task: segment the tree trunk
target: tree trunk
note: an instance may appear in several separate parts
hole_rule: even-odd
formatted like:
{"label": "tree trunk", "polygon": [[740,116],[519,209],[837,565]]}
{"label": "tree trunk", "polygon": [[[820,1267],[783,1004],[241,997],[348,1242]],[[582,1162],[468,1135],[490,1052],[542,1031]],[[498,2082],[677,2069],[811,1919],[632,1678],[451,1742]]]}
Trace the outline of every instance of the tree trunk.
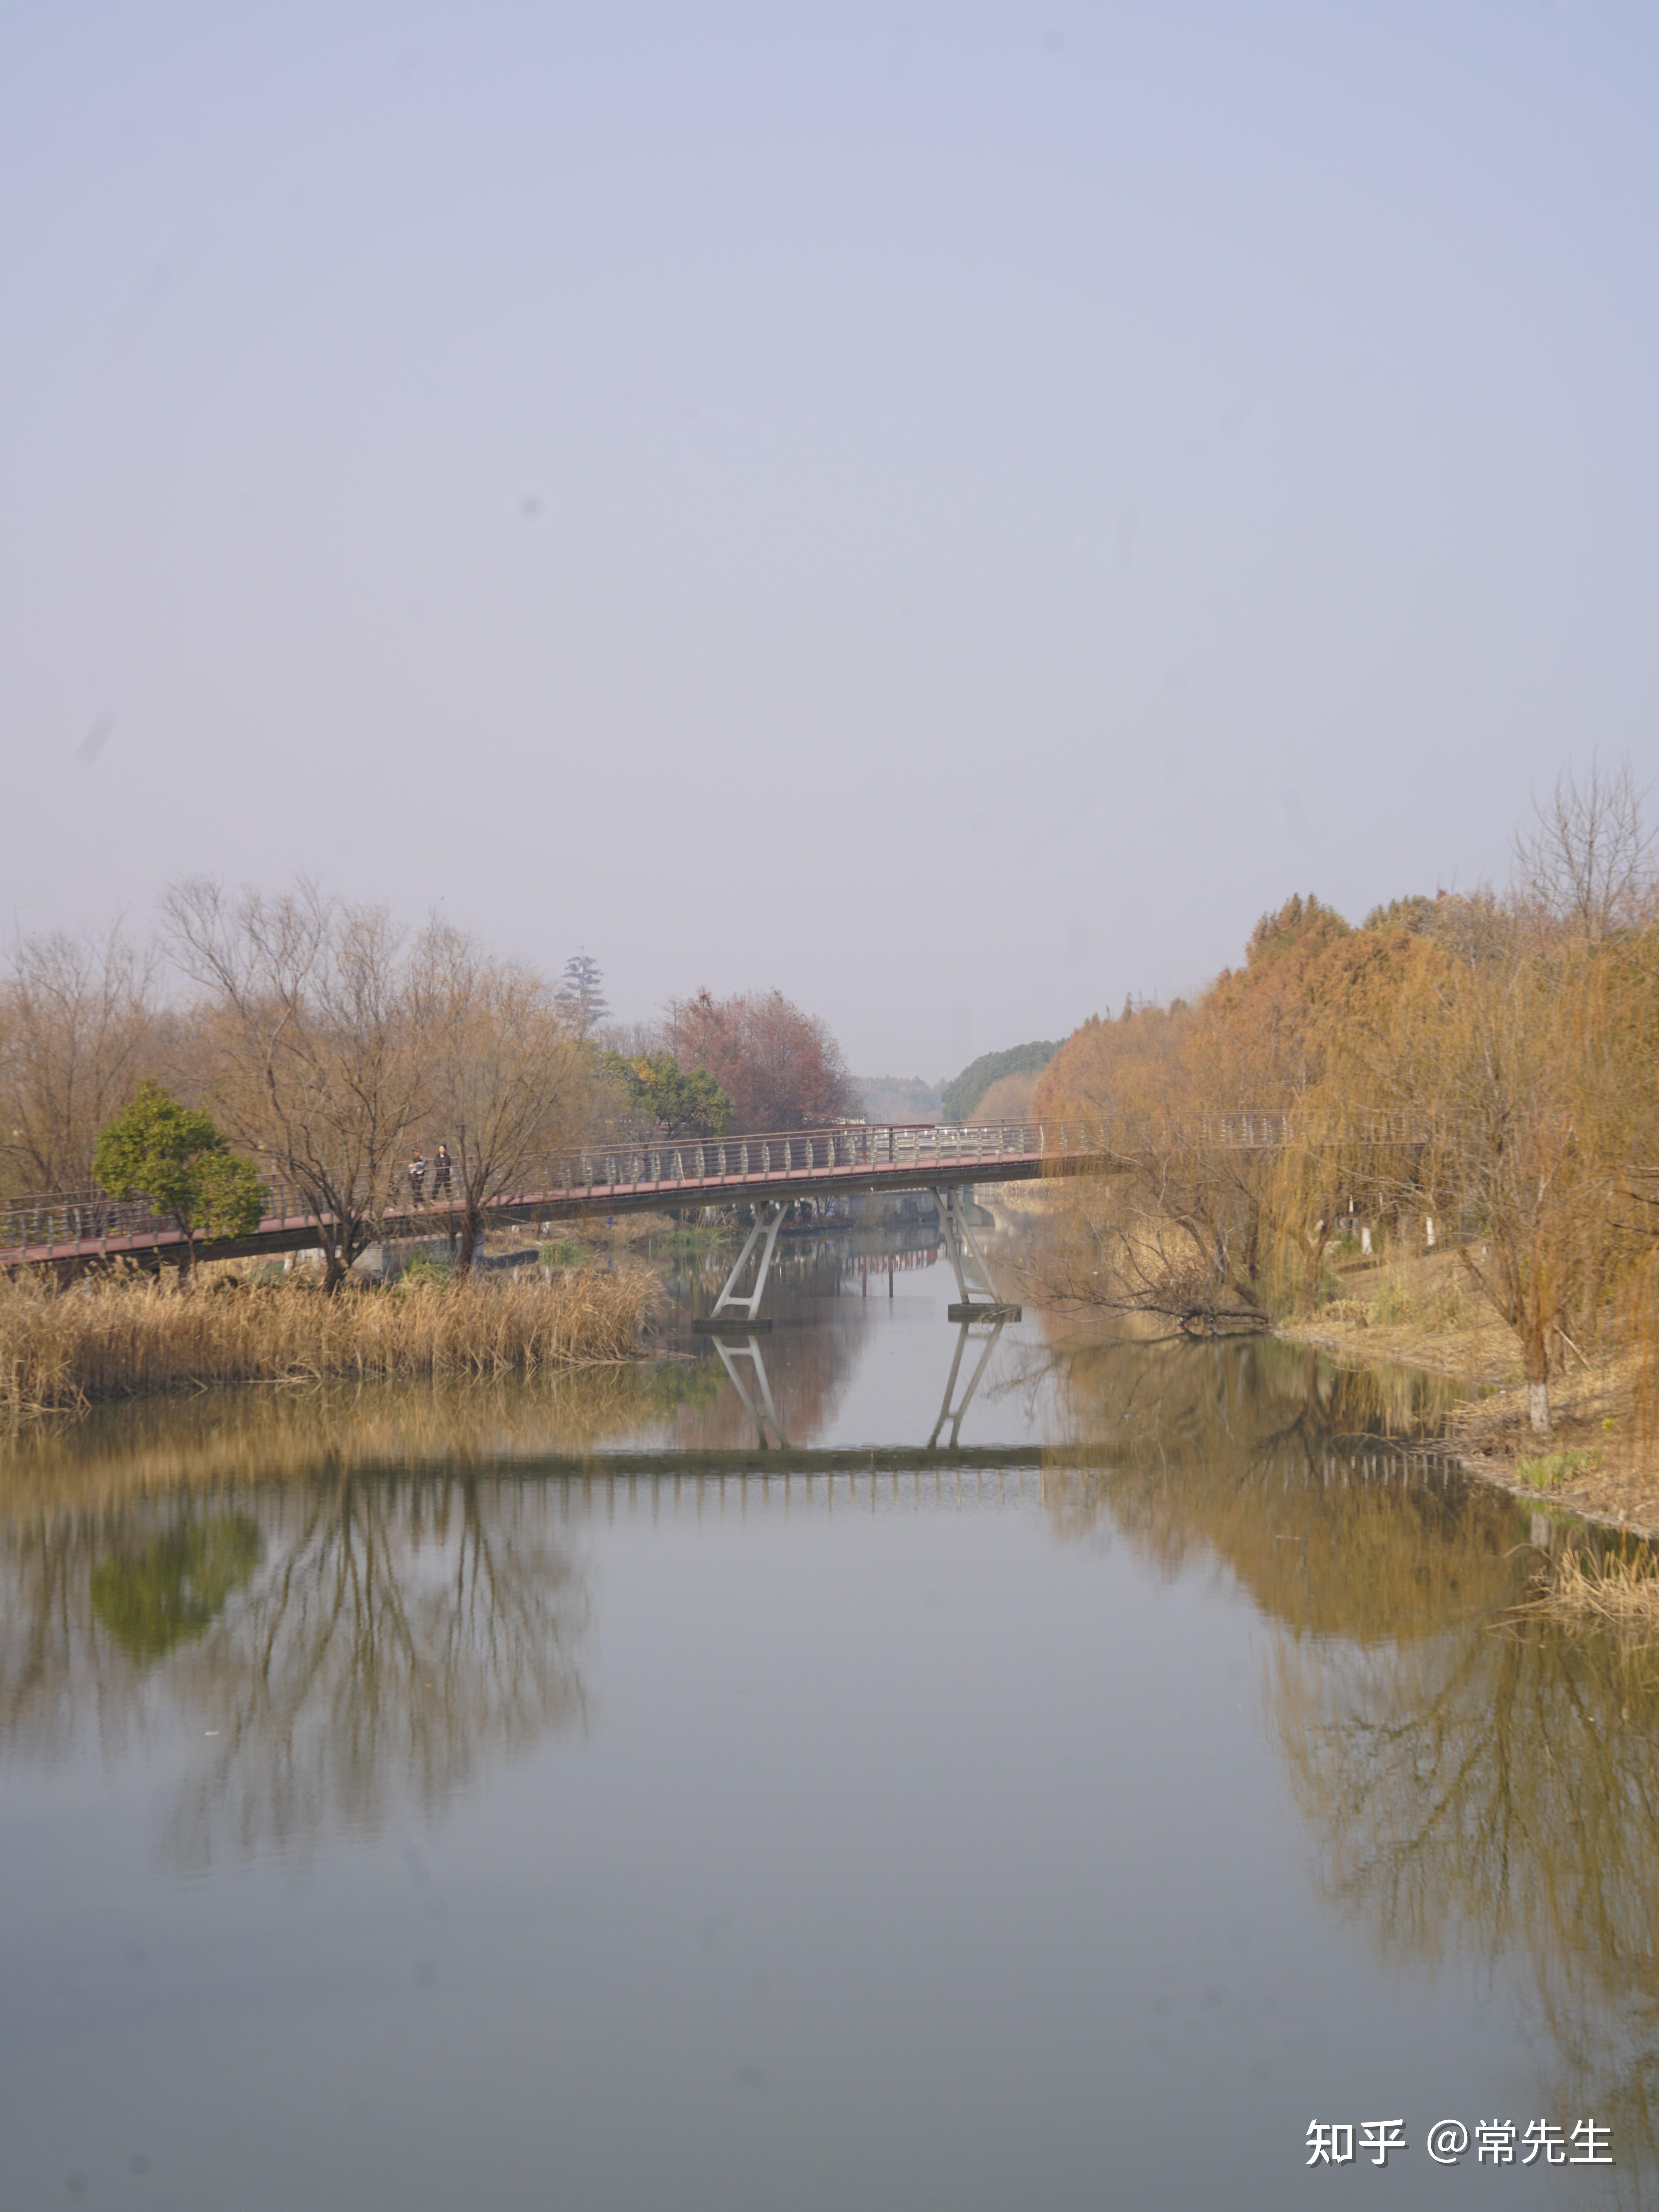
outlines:
{"label": "tree trunk", "polygon": [[483,1237],[482,1217],[478,1209],[469,1206],[464,1212],[460,1225],[456,1264],[457,1279],[466,1278],[472,1272],[478,1246]]}
{"label": "tree trunk", "polygon": [[1528,1417],[1531,1431],[1536,1436],[1548,1436],[1552,1431],[1548,1389],[1548,1361],[1546,1333],[1540,1320],[1529,1316],[1523,1337],[1523,1368],[1528,1390]]}
{"label": "tree trunk", "polygon": [[1306,1317],[1312,1318],[1316,1313],[1318,1291],[1328,1237],[1322,1224],[1308,1243],[1304,1276],[1304,1305]]}

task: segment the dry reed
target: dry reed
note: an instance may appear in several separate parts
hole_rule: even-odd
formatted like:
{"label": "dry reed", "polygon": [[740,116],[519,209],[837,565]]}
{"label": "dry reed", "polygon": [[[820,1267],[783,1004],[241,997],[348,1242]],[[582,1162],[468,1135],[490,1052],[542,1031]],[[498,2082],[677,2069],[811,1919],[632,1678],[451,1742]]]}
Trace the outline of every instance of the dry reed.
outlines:
{"label": "dry reed", "polygon": [[1647,1644],[1659,1639],[1659,1559],[1645,1549],[1635,1554],[1595,1559],[1572,1548],[1565,1552],[1551,1568],[1546,1588],[1522,1609],[1567,1625],[1608,1629]]}
{"label": "dry reed", "polygon": [[588,1270],[551,1281],[422,1283],[387,1291],[349,1289],[331,1297],[301,1280],[273,1285],[83,1282],[62,1290],[30,1278],[0,1283],[0,1418],[15,1425],[101,1401],[142,1397],[222,1383],[531,1374],[635,1358],[654,1285],[643,1273]]}

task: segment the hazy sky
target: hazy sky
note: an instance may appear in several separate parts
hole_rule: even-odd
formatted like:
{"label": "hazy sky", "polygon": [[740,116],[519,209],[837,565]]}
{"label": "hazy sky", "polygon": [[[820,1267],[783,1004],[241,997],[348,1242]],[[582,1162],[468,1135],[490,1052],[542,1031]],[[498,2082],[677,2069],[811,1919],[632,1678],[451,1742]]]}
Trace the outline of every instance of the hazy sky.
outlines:
{"label": "hazy sky", "polygon": [[1255,915],[1300,887],[1358,916],[1379,898],[1503,872],[1514,823],[1570,754],[1659,764],[1658,10],[1632,4],[316,4],[10,5],[0,14],[0,680],[5,922],[24,932],[151,916],[160,885],[190,872],[276,887],[301,871],[417,920],[430,908],[549,966],[585,945],[628,1018],[697,987],[777,986],[830,1020],[860,1071],[938,1073],[1138,994],[1181,990],[1237,957]]}

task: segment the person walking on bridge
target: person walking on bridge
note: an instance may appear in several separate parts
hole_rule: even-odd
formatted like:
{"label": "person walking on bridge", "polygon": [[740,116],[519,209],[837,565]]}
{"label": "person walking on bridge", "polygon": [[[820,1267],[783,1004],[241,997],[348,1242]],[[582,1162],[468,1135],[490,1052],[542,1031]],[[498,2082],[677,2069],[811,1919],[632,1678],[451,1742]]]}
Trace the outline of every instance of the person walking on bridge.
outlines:
{"label": "person walking on bridge", "polygon": [[447,1198],[450,1192],[453,1164],[445,1142],[440,1141],[434,1163],[434,1203],[441,1198]]}
{"label": "person walking on bridge", "polygon": [[410,1162],[407,1172],[411,1206],[417,1207],[421,1205],[428,1163],[424,1156],[417,1153]]}

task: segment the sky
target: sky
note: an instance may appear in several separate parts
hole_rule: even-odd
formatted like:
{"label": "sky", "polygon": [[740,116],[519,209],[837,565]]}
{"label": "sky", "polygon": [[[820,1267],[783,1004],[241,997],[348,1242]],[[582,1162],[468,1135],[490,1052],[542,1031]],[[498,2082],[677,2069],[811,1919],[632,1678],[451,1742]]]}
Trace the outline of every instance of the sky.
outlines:
{"label": "sky", "polygon": [[1188,991],[1240,955],[1258,915],[1310,890],[1354,919],[1389,896],[1504,877],[1515,828],[1570,759],[1658,768],[1659,11],[1637,5],[1010,0],[436,5],[0,3],[0,920],[9,934],[153,924],[162,886],[191,874],[276,890],[302,874],[417,923],[432,911],[552,970],[580,948],[599,961],[615,1013],[638,1021],[694,989],[779,988],[829,1022],[858,1071],[936,1076],[1137,997]]}

